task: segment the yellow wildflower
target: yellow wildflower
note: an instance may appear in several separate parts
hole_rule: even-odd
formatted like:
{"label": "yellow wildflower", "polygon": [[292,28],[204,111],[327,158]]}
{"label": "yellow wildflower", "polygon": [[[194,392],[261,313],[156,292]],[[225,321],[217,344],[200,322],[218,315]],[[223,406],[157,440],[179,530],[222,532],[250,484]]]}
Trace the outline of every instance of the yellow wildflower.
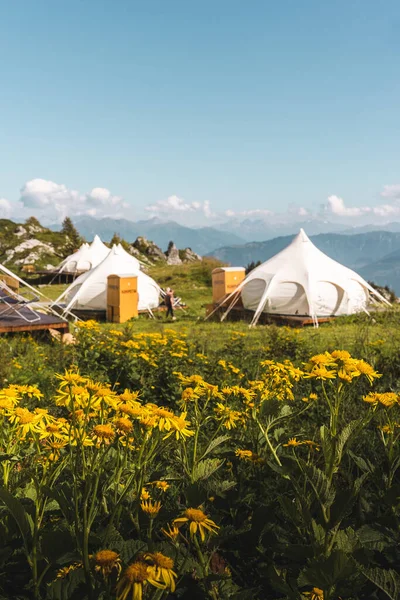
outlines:
{"label": "yellow wildflower", "polygon": [[141,491],[140,499],[143,501],[144,500],[149,500],[151,498],[150,494],[146,488],[144,486]]}
{"label": "yellow wildflower", "polygon": [[153,502],[150,500],[143,500],[140,505],[142,510],[152,518],[155,518],[159,512],[161,508],[161,502],[157,501]]}
{"label": "yellow wildflower", "polygon": [[93,429],[94,436],[96,437],[99,442],[103,442],[104,443],[109,444],[112,439],[113,439],[115,435],[115,431],[111,426],[106,424],[102,425],[101,424],[96,426]]}
{"label": "yellow wildflower", "polygon": [[284,447],[296,447],[302,445],[302,442],[297,440],[296,437],[292,437],[294,438],[290,438],[286,444],[283,444]]}
{"label": "yellow wildflower", "polygon": [[56,579],[62,579],[66,577],[70,572],[78,569],[83,568],[83,564],[80,562],[75,562],[68,566],[64,567],[63,567],[57,571]]}
{"label": "yellow wildflower", "polygon": [[66,370],[64,374],[65,375],[57,374],[56,373],[56,378],[61,379],[60,388],[63,388],[67,386],[76,385],[86,382],[86,378],[82,377],[79,373],[71,371]]}
{"label": "yellow wildflower", "polygon": [[356,367],[358,371],[368,379],[371,384],[372,384],[374,379],[379,378],[383,375],[382,374],[378,374],[369,363],[368,363],[363,360],[358,360],[357,363]]}
{"label": "yellow wildflower", "polygon": [[156,488],[161,490],[164,492],[170,487],[168,483],[165,481],[156,481],[155,484]]}
{"label": "yellow wildflower", "polygon": [[149,563],[155,579],[165,586],[172,594],[176,588],[176,584],[175,580],[177,576],[176,572],[173,570],[174,566],[174,561],[160,552],[154,552],[152,553],[147,553],[143,555],[143,559],[148,563]]}
{"label": "yellow wildflower", "polygon": [[10,417],[10,422],[18,424],[19,429],[21,436],[23,440],[29,432],[38,432],[38,424],[42,419],[42,415],[38,414],[34,414],[25,408],[17,407],[13,413]]}
{"label": "yellow wildflower", "polygon": [[315,587],[309,592],[302,592],[303,595],[311,600],[324,600],[324,594],[322,589]]}
{"label": "yellow wildflower", "polygon": [[179,526],[189,522],[190,534],[192,538],[199,532],[201,540],[204,541],[206,532],[207,530],[212,534],[217,534],[218,527],[213,520],[209,519],[205,513],[201,509],[187,508],[182,517],[174,519],[173,524]]}
{"label": "yellow wildflower", "polygon": [[129,433],[132,431],[133,427],[133,423],[128,419],[124,417],[120,417],[114,421],[115,426],[117,430],[121,431],[124,433]]}
{"label": "yellow wildflower", "polygon": [[324,366],[318,366],[313,368],[310,372],[304,374],[304,378],[313,378],[323,380],[331,379],[335,379],[336,377],[336,371],[334,370],[329,370]]}
{"label": "yellow wildflower", "polygon": [[95,570],[101,572],[104,578],[108,577],[115,568],[118,575],[122,569],[121,564],[121,560],[119,554],[111,550],[106,549],[97,552],[94,556],[94,560],[96,564]]}
{"label": "yellow wildflower", "polygon": [[216,414],[218,419],[222,421],[225,428],[229,430],[237,427],[238,422],[243,422],[243,415],[241,412],[233,410],[226,406],[221,403],[217,403],[217,404],[214,410]]}
{"label": "yellow wildflower", "polygon": [[168,529],[162,528],[161,530],[164,535],[169,538],[172,542],[176,542],[177,539],[179,535],[179,528],[175,525],[167,525]]}
{"label": "yellow wildflower", "polygon": [[127,600],[128,596],[132,600],[143,600],[143,591],[146,585],[149,584],[159,589],[165,589],[165,585],[158,582],[154,577],[154,569],[151,569],[144,561],[136,561],[127,567],[123,575],[119,581],[116,589],[117,593],[116,600]]}

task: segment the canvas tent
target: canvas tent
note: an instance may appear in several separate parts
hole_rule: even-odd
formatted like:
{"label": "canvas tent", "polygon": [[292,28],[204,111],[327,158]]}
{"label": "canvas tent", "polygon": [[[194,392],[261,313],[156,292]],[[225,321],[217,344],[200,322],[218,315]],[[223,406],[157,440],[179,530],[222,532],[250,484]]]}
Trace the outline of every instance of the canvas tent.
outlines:
{"label": "canvas tent", "polygon": [[141,264],[139,260],[138,259],[127,252],[120,243],[116,246],[120,253],[120,254],[126,258],[128,258],[132,261],[133,259],[135,266],[136,264],[136,268],[139,269],[141,268]]}
{"label": "canvas tent", "polygon": [[138,260],[130,255],[121,247],[114,245],[104,260],[96,267],[78,277],[55,302],[59,303],[63,300],[66,304],[65,312],[75,309],[94,310],[107,310],[107,279],[109,275],[126,275],[137,276],[138,284],[139,310],[150,310],[157,307],[159,303],[160,288],[155,281],[140,270]]}
{"label": "canvas tent", "polygon": [[237,288],[225,301],[228,308],[222,318],[226,316],[240,296],[244,307],[255,312],[251,325],[256,324],[262,312],[279,315],[308,316],[314,320],[314,324],[318,325],[318,317],[347,315],[366,310],[370,295],[382,303],[389,304],[386,299],[377,292],[361,277],[355,272],[332,259],[319,250],[310,240],[302,228],[299,233],[286,248],[250,272]]}
{"label": "canvas tent", "polygon": [[87,261],[83,258],[87,252],[89,248],[89,244],[84,242],[77,251],[65,258],[56,268],[57,272],[62,273],[60,272],[74,273],[80,270],[83,271],[87,270]]}
{"label": "canvas tent", "polygon": [[103,261],[110,251],[110,249],[103,243],[97,234],[91,244],[84,244],[74,253],[66,258],[55,270],[59,273],[83,273],[95,267]]}

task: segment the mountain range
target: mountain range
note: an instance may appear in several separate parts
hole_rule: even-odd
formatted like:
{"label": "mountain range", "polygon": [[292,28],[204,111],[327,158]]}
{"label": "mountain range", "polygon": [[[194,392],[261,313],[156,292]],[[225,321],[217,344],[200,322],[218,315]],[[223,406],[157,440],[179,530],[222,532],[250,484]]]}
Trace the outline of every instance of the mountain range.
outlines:
{"label": "mountain range", "polygon": [[[103,241],[110,241],[115,233],[128,242],[132,242],[139,236],[145,237],[164,250],[166,250],[170,241],[174,242],[178,248],[185,248],[189,247],[195,252],[201,255],[205,255],[213,249],[223,245],[242,244],[245,239],[231,232],[222,232],[210,227],[195,229],[181,225],[173,221],[165,221],[155,218],[135,222],[125,219],[116,219],[108,218],[96,219],[92,217],[85,216],[74,218],[74,223],[80,234],[87,240],[92,240],[95,234],[99,235]],[[51,225],[50,229],[55,230],[59,229],[61,225]]]}
{"label": "mountain range", "polygon": [[[211,227],[193,228],[181,225],[172,220],[166,221],[156,218],[135,222],[125,219],[105,218],[101,219],[86,216],[74,218],[74,223],[79,231],[87,240],[91,240],[95,234],[99,234],[104,241],[109,241],[116,232],[128,242],[132,242],[139,236],[144,236],[165,250],[172,239],[179,248],[189,247],[198,254],[214,256],[226,263],[245,266],[254,261],[265,261],[284,248],[302,226],[317,247],[334,259],[357,271],[366,279],[383,286],[389,284],[400,296],[400,223],[395,222],[383,225],[366,225],[350,228],[346,225],[331,222],[321,219],[316,219],[289,224],[274,224],[266,218],[254,219],[231,219],[221,224],[215,224]],[[56,231],[61,226],[55,225],[50,228]]]}
{"label": "mountain range", "polygon": [[[165,250],[172,239],[178,247],[189,247],[200,254],[206,254],[220,247],[243,244],[247,242],[263,242],[277,237],[295,235],[302,227],[309,236],[327,233],[341,233],[350,235],[373,231],[379,231],[400,232],[400,223],[395,222],[382,225],[375,224],[353,227],[320,218],[316,218],[288,223],[277,223],[266,217],[260,218],[233,218],[221,223],[213,223],[206,227],[191,227],[182,225],[172,220],[166,220],[155,217],[146,220],[136,221],[125,219],[114,219],[109,217],[100,219],[88,216],[78,216],[73,219],[75,225],[83,237],[89,240],[97,233],[105,241],[109,241],[116,232],[126,241],[131,242],[139,236],[147,237]],[[49,226],[53,230],[60,230],[60,224]]]}

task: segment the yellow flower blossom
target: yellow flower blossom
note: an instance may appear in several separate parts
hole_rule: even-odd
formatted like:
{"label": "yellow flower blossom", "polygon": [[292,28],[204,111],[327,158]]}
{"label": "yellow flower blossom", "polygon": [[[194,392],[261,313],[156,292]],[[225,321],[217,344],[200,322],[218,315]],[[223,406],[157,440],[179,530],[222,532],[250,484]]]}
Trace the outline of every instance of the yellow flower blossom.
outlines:
{"label": "yellow flower blossom", "polygon": [[159,480],[161,481],[156,481],[155,484],[156,488],[159,489],[164,492],[170,487],[167,481],[163,481]]}
{"label": "yellow flower blossom", "polygon": [[304,378],[313,378],[321,380],[335,379],[336,377],[336,371],[334,370],[329,370],[324,366],[316,366],[309,372],[304,374]]}
{"label": "yellow flower blossom", "polygon": [[175,591],[177,574],[173,569],[174,567],[174,561],[160,552],[155,552],[151,553],[145,553],[142,559],[148,563],[153,573],[154,579],[158,581],[162,584],[172,593]]}
{"label": "yellow flower blossom", "polygon": [[161,502],[157,501],[153,502],[150,500],[143,500],[140,505],[142,510],[152,518],[154,518],[159,512],[161,508]]}
{"label": "yellow flower blossom", "polygon": [[244,419],[243,420],[243,415],[240,411],[233,410],[226,406],[218,402],[214,410],[216,414],[218,419],[222,421],[223,425],[226,429],[231,430],[232,428],[236,428],[239,423],[243,423]]}
{"label": "yellow flower blossom", "polygon": [[296,437],[292,437],[294,438],[290,438],[286,444],[283,444],[284,447],[296,447],[302,445],[302,442],[297,440]]}
{"label": "yellow flower blossom", "polygon": [[179,528],[175,525],[169,525],[167,526],[168,528],[167,529],[163,528],[161,530],[164,535],[169,538],[172,542],[176,542],[178,538],[179,534]]}
{"label": "yellow flower blossom", "polygon": [[179,526],[189,522],[189,527],[190,535],[192,538],[199,532],[201,540],[205,541],[205,535],[207,531],[213,534],[217,534],[219,528],[213,520],[209,519],[205,513],[201,509],[189,508],[182,515],[184,516],[174,519],[173,524]]}
{"label": "yellow flower blossom", "polygon": [[94,560],[96,564],[95,570],[101,572],[104,578],[107,579],[115,568],[117,574],[119,575],[122,569],[121,564],[121,560],[119,554],[111,550],[105,549],[97,552],[94,556]]}
{"label": "yellow flower blossom", "polygon": [[368,379],[371,384],[372,384],[374,379],[379,378],[383,375],[382,374],[378,374],[369,363],[368,363],[363,360],[358,360],[356,366],[357,370]]}
{"label": "yellow flower blossom", "polygon": [[376,406],[380,403],[387,408],[390,408],[399,402],[399,395],[393,392],[377,393],[372,392],[367,395],[363,397],[364,402],[366,402],[372,405]]}
{"label": "yellow flower blossom", "polygon": [[128,418],[122,417],[118,417],[114,422],[114,424],[117,430],[122,432],[126,434],[131,432],[133,428],[133,423]]}
{"label": "yellow flower blossom", "polygon": [[143,561],[137,561],[128,566],[117,585],[116,591],[117,593],[116,600],[127,600],[128,596],[132,600],[143,600],[143,589],[149,584],[159,589],[165,589],[165,585],[158,582],[155,578],[153,569]]}
{"label": "yellow flower blossom", "polygon": [[144,486],[141,491],[140,499],[143,501],[145,500],[149,500],[151,496],[147,489]]}
{"label": "yellow flower blossom", "polygon": [[322,589],[315,587],[310,591],[308,592],[302,592],[302,595],[309,599],[310,600],[324,600],[324,594]]}
{"label": "yellow flower blossom", "polygon": [[61,379],[60,388],[63,388],[67,386],[83,384],[86,382],[86,378],[82,377],[79,373],[71,371],[66,370],[64,374],[65,375],[57,374],[56,373],[56,378]]}
{"label": "yellow flower blossom", "polygon": [[101,425],[97,425],[93,428],[93,432],[95,437],[99,442],[103,442],[104,443],[109,444],[112,439],[113,439],[115,435],[115,431],[114,428],[107,424],[102,424],[104,425],[99,424]]}
{"label": "yellow flower blossom", "polygon": [[26,437],[28,433],[39,433],[39,424],[43,417],[42,415],[32,413],[27,408],[17,407],[11,415],[10,418],[10,422],[18,425],[18,427],[22,440]]}

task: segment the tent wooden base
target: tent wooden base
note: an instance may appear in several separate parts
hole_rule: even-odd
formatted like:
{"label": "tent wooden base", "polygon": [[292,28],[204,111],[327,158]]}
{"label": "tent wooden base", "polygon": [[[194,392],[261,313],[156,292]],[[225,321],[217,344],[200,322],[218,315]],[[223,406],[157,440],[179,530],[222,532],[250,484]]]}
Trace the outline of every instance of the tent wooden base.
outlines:
{"label": "tent wooden base", "polygon": [[[95,320],[101,322],[107,321],[107,310],[80,309],[72,308],[71,313],[80,319],[84,321],[89,320]],[[139,316],[141,314],[149,315],[149,310],[139,310],[138,312]],[[154,313],[160,310],[166,310],[166,308],[156,308],[151,310]]]}
{"label": "tent wooden base", "polygon": [[[311,317],[304,315],[277,315],[262,312],[258,321],[258,324],[276,324],[294,327],[313,326],[314,322]],[[254,311],[246,309],[242,306],[234,306],[227,316],[227,321],[244,321],[250,323],[254,315]],[[210,304],[206,306],[206,317],[215,310],[214,314],[212,315],[211,320],[219,320],[226,311],[228,307],[225,305],[219,306],[215,304]],[[319,323],[324,323],[332,321],[335,317],[322,317],[317,319]]]}
{"label": "tent wooden base", "polygon": [[[62,334],[69,332],[69,325],[67,321],[59,317],[42,313],[36,313],[40,315],[40,319],[33,322],[29,322],[14,312],[10,311],[7,306],[0,306],[0,333],[29,332],[52,329],[56,329]],[[28,319],[32,319],[32,313],[27,309],[19,306],[18,310]]]}

